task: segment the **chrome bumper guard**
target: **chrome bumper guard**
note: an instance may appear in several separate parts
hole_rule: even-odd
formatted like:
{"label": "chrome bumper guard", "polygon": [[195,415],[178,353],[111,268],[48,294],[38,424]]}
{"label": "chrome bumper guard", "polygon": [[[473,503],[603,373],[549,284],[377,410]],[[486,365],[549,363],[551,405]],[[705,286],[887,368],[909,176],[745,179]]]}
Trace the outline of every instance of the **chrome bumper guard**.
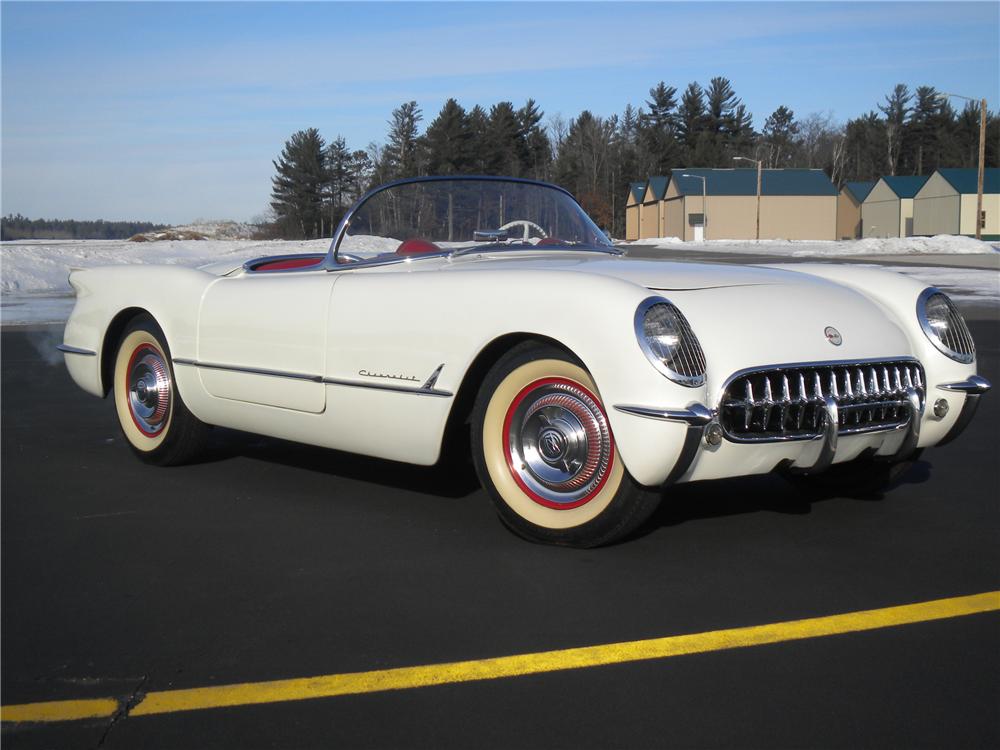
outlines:
{"label": "chrome bumper guard", "polygon": [[949,443],[959,436],[965,429],[971,421],[978,407],[980,397],[992,388],[991,383],[984,377],[977,375],[973,375],[966,380],[938,385],[938,389],[953,392],[960,392],[966,395],[962,409],[956,422],[942,440],[938,442],[939,446]]}
{"label": "chrome bumper guard", "polygon": [[[674,482],[687,471],[695,455],[702,436],[709,424],[717,424],[718,413],[699,403],[694,403],[683,409],[672,409],[622,405],[616,405],[614,410],[640,417],[687,424],[687,430],[681,453],[665,484]],[[823,403],[823,418],[820,432],[806,442],[806,447],[802,454],[792,462],[788,469],[797,473],[817,473],[826,470],[833,462],[839,442],[839,409],[837,401],[831,396],[825,396]],[[907,457],[915,450],[919,439],[923,402],[915,387],[907,387],[905,395],[905,402],[908,414],[906,421],[894,427],[877,431],[885,435],[874,456],[886,460],[899,460]]]}

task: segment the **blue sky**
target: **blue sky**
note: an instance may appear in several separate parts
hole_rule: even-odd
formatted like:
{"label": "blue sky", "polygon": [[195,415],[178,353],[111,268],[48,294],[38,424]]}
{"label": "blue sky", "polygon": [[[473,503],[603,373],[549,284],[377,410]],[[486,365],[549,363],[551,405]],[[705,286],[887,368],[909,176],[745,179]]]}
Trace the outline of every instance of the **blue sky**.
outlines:
{"label": "blue sky", "polygon": [[560,113],[567,119],[586,109],[605,116],[644,102],[649,88],[662,79],[680,90],[690,81],[725,75],[753,114],[756,128],[781,103],[801,116],[821,110],[841,121],[874,108],[897,81],[987,98],[995,110],[1000,96],[1000,3],[810,3],[303,3],[33,3],[2,2],[2,212],[39,217],[139,219],[178,223],[200,218],[248,219],[267,207],[272,164],[288,135],[299,129],[316,126],[328,140],[341,133],[353,149],[383,139],[392,107],[413,98],[423,107],[426,125],[450,95],[467,107],[534,98],[548,116]]}

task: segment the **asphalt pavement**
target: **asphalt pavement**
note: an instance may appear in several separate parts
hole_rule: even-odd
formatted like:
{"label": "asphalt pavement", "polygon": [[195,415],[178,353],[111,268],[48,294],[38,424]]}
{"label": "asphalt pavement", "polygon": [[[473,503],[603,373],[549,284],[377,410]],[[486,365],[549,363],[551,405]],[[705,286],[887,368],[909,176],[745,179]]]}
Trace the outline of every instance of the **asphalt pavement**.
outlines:
{"label": "asphalt pavement", "polygon": [[[201,464],[160,470],[135,461],[119,434],[111,403],[87,396],[72,383],[60,361],[43,358],[59,330],[19,328],[2,330],[2,645],[2,705],[111,696],[128,703],[154,691],[421,665],[712,631],[1000,590],[1000,455],[997,448],[1000,393],[989,393],[969,431],[949,446],[929,450],[896,487],[874,498],[805,497],[776,475],[672,487],[650,525],[638,537],[613,547],[584,551],[530,545],[504,530],[469,468],[415,468],[220,429]],[[124,716],[46,724],[3,724],[4,748],[381,747],[475,748],[737,747],[1000,747],[1000,616],[996,612],[882,629],[635,663],[399,691],[148,716]],[[1000,326],[994,308],[966,309],[978,345],[980,373],[1000,383]]]}

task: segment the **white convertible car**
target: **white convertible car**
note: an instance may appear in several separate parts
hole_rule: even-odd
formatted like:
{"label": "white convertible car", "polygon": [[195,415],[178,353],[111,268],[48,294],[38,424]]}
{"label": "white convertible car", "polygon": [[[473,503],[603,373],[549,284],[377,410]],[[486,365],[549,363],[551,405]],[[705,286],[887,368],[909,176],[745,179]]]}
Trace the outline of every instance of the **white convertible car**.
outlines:
{"label": "white convertible car", "polygon": [[73,379],[95,397],[112,393],[123,433],[139,458],[164,466],[188,461],[203,447],[210,424],[413,464],[434,465],[450,445],[471,443],[473,462],[504,523],[527,539],[578,546],[604,545],[628,535],[653,513],[666,484],[782,471],[805,480],[875,488],[890,481],[922,448],[949,442],[967,425],[988,382],[976,374],[975,349],[966,324],[946,294],[895,274],[837,264],[752,267],[630,259],[612,245],[567,192],[549,184],[507,178],[451,177],[399,181],[370,191],[347,213],[327,254],[270,257],[192,269],[173,266],[125,266],[73,271],[69,279],[78,296],[60,348]]}

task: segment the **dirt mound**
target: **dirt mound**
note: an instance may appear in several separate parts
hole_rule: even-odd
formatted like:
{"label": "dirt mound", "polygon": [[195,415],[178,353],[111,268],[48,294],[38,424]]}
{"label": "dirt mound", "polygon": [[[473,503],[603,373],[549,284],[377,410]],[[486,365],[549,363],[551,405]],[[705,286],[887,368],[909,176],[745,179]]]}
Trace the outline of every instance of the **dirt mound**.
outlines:
{"label": "dirt mound", "polygon": [[143,242],[189,240],[204,240],[208,238],[202,233],[190,230],[183,230],[171,229],[162,231],[137,234],[129,238],[129,242]]}

